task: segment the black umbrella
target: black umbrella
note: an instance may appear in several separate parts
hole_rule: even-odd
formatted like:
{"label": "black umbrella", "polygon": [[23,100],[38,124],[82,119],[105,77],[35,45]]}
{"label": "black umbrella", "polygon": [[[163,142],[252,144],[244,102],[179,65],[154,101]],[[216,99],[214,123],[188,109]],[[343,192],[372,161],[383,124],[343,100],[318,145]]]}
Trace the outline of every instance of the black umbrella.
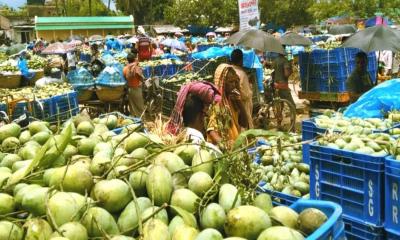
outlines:
{"label": "black umbrella", "polygon": [[285,54],[282,44],[272,35],[260,30],[246,30],[244,31],[240,31],[234,34],[225,41],[226,43],[231,44],[238,45],[250,48],[265,52],[265,51],[278,53]]}
{"label": "black umbrella", "polygon": [[363,50],[364,52],[381,51],[387,50],[391,51],[396,52],[400,51],[400,34],[398,31],[394,30],[389,27],[382,25],[371,27],[364,30],[360,31],[353,35],[349,38],[343,43],[342,47],[353,48],[357,48]]}
{"label": "black umbrella", "polygon": [[333,35],[350,34],[355,33],[357,30],[355,26],[353,25],[334,25],[329,28],[328,33]]}
{"label": "black umbrella", "polygon": [[[356,48],[360,49],[366,53],[376,51],[385,51],[386,50],[394,52],[400,52],[400,34],[399,32],[388,27],[383,25],[379,25],[377,26],[371,27],[356,33],[348,39],[342,44],[342,47],[352,48]],[[380,52],[377,60],[379,64]],[[377,75],[378,77],[378,70]]]}
{"label": "black umbrella", "polygon": [[293,32],[288,32],[284,34],[280,39],[281,44],[289,46],[309,46],[313,44],[313,43],[310,39]]}

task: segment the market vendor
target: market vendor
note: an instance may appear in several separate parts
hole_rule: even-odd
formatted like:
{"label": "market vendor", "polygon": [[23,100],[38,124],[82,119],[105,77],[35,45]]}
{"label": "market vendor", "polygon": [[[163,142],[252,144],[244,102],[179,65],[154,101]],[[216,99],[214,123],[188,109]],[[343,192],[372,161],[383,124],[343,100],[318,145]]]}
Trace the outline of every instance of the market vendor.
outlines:
{"label": "market vendor", "polygon": [[30,55],[25,51],[22,51],[19,57],[17,65],[20,71],[21,71],[22,81],[21,85],[24,86],[30,85],[29,84],[30,80],[35,76],[35,73],[34,72],[30,72],[28,66],[27,59],[30,59]]}
{"label": "market vendor", "polygon": [[35,82],[35,86],[39,88],[41,88],[49,84],[54,83],[60,83],[64,82],[62,80],[57,78],[53,78],[51,75],[51,67],[47,66],[44,69],[44,77],[41,78]]}
{"label": "market vendor", "polygon": [[368,63],[368,59],[367,54],[363,52],[358,52],[355,58],[356,66],[356,67],[352,73],[349,77],[346,82],[346,86],[347,90],[350,94],[351,100],[352,102],[356,100],[360,96],[364,93],[370,90],[373,86],[373,84],[371,80],[372,79],[370,75],[367,70]]}
{"label": "market vendor", "polygon": [[186,137],[189,141],[198,143],[205,142],[206,128],[206,117],[210,107],[212,104],[221,102],[221,95],[216,86],[208,82],[193,82],[182,86],[178,94],[177,100],[166,129],[170,133],[175,135],[185,130]]}
{"label": "market vendor", "polygon": [[289,87],[289,78],[293,72],[292,67],[288,59],[282,54],[278,54],[278,56],[273,60],[272,64],[272,68],[274,71],[272,74],[272,78],[274,82],[275,89],[276,89],[278,94],[281,99],[285,99],[289,101],[294,107],[296,106],[292,96],[291,91]]}
{"label": "market vendor", "polygon": [[137,55],[133,54],[134,53],[129,53],[127,57],[128,64],[123,68],[123,74],[128,83],[128,96],[129,108],[132,115],[136,117],[140,117],[143,113],[145,109],[144,101],[143,97],[142,88],[142,83],[144,79],[143,73],[138,61]]}
{"label": "market vendor", "polygon": [[[252,86],[246,73],[241,66],[243,62],[243,52],[239,49],[235,49],[231,55],[231,65],[227,64],[221,64],[216,70],[214,82],[222,94],[222,104],[219,106],[213,109],[207,131],[209,137],[212,143],[220,145],[224,140],[229,142],[227,144],[232,143],[242,131],[253,128],[254,126],[252,116],[253,103],[252,102]],[[227,129],[221,129],[221,126],[225,128]],[[227,119],[230,121],[225,121]]]}

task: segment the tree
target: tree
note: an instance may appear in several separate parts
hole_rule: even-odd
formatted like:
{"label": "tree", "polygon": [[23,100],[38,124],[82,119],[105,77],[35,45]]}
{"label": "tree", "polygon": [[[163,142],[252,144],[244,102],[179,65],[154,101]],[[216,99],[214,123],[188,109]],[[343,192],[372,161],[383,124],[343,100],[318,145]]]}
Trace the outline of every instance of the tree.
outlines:
{"label": "tree", "polygon": [[107,8],[104,3],[100,0],[62,0],[61,4],[58,4],[58,0],[57,2],[58,12],[62,13],[62,15],[69,16],[104,16],[113,15],[114,13]]}
{"label": "tree", "polygon": [[312,5],[314,1],[312,0],[259,0],[259,5],[261,12],[261,21],[264,23],[268,23],[270,22],[288,27],[295,25],[302,25],[309,24],[313,22],[313,17],[308,10]]}
{"label": "tree", "polygon": [[139,25],[150,24],[164,21],[164,10],[167,6],[172,5],[172,0],[115,0],[116,6],[118,10],[127,15],[133,15],[134,17],[135,24]]}
{"label": "tree", "polygon": [[238,23],[238,4],[237,0],[227,0],[223,1],[217,0],[204,0],[200,1],[196,0],[175,0],[173,4],[165,9],[165,14],[167,22],[172,23],[176,25],[186,27],[187,25],[210,26],[219,26],[230,25]]}

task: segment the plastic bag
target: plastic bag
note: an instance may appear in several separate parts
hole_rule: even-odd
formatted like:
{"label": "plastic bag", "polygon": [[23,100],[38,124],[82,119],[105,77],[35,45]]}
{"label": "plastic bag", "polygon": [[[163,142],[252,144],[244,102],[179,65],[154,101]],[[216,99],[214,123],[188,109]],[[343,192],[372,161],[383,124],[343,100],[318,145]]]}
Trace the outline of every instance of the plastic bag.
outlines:
{"label": "plastic bag", "polygon": [[69,71],[67,78],[68,82],[72,84],[74,88],[78,90],[82,89],[86,89],[94,87],[95,82],[93,77],[91,73],[86,69],[82,67],[83,68],[78,68],[75,70]]}
{"label": "plastic bag", "polygon": [[100,74],[97,78],[96,83],[96,85],[108,87],[112,87],[123,86],[127,83],[123,75],[122,69],[120,64],[115,64],[111,66],[107,66]]}
{"label": "plastic bag", "polygon": [[400,79],[394,79],[380,84],[364,94],[354,103],[349,106],[344,112],[344,117],[374,118],[383,118],[386,113],[393,110],[400,110]]}

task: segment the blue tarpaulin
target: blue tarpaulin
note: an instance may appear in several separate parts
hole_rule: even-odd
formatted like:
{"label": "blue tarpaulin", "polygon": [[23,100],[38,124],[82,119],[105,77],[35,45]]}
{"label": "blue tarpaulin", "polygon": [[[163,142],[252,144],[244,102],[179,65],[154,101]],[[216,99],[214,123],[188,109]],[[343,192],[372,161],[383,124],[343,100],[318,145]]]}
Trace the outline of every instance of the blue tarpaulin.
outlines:
{"label": "blue tarpaulin", "polygon": [[400,110],[400,79],[394,79],[392,80],[383,82],[366,93],[361,96],[357,101],[349,106],[344,112],[344,116],[348,117],[371,118],[383,118],[385,113],[394,110]]}
{"label": "blue tarpaulin", "polygon": [[[257,77],[257,85],[260,92],[264,92],[263,81],[263,67],[258,56],[255,54],[254,50],[243,50],[243,63],[244,67],[256,69]],[[221,57],[227,57],[229,58],[232,52],[235,48],[229,47],[212,47],[207,50],[202,52],[193,53],[192,56],[193,59],[203,60]]]}
{"label": "blue tarpaulin", "polygon": [[167,53],[160,56],[162,57],[159,58],[164,59],[174,59],[180,61],[182,60],[177,56],[173,54]]}

